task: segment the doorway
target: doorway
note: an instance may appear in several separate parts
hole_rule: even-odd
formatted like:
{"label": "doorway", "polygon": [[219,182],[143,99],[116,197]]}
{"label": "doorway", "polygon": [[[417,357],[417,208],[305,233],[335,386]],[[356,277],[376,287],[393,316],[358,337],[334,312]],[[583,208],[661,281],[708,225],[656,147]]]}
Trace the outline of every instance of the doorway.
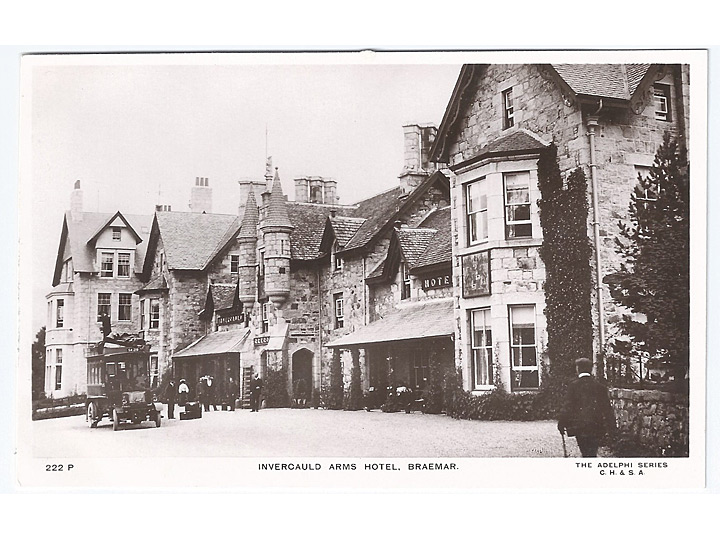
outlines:
{"label": "doorway", "polygon": [[305,348],[301,348],[292,355],[292,401],[293,405],[302,407],[307,406],[310,400],[313,384],[313,370],[312,372],[314,354],[309,350]]}

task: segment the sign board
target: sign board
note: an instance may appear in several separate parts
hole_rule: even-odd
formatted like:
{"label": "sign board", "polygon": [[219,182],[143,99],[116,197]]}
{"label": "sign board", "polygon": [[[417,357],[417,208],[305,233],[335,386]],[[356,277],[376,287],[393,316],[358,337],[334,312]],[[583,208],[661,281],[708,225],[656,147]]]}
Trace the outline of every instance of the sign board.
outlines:
{"label": "sign board", "polygon": [[262,337],[258,337],[254,338],[253,342],[255,346],[260,346],[269,344],[270,336],[260,336]]}
{"label": "sign board", "polygon": [[464,298],[475,297],[491,294],[490,267],[490,251],[484,251],[467,255],[462,258],[462,293]]}
{"label": "sign board", "polygon": [[450,287],[452,284],[452,279],[450,271],[442,274],[429,277],[422,278],[422,289],[427,290],[445,287]]}
{"label": "sign board", "polygon": [[217,324],[219,325],[236,324],[245,323],[245,314],[241,312],[242,313],[227,314],[221,315],[217,315]]}

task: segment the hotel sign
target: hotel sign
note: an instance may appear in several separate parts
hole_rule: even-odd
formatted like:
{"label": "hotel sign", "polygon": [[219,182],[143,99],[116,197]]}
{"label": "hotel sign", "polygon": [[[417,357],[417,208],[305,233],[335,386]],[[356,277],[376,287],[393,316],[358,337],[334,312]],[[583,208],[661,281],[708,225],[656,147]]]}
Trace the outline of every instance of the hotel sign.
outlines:
{"label": "hotel sign", "polygon": [[245,319],[245,314],[241,312],[242,313],[238,313],[223,315],[217,315],[217,325],[223,325],[239,323],[244,323]]}
{"label": "hotel sign", "polygon": [[422,279],[422,289],[427,290],[448,287],[452,286],[452,278],[450,272],[447,272],[440,275],[430,277],[426,277]]}
{"label": "hotel sign", "polygon": [[253,342],[255,346],[260,346],[269,344],[270,336],[262,336],[260,337],[256,337]]}
{"label": "hotel sign", "polygon": [[488,295],[491,293],[490,286],[490,251],[484,251],[467,255],[462,258],[462,293],[464,298],[467,298]]}

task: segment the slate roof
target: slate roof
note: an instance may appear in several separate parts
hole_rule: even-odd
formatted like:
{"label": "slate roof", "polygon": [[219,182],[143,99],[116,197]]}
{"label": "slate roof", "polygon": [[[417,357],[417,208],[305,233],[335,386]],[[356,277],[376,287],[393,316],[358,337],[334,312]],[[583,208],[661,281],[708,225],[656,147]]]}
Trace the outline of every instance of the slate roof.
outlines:
{"label": "slate roof", "polygon": [[243,329],[213,332],[204,336],[192,343],[184,349],[172,355],[173,359],[209,355],[231,353],[238,353],[241,351],[243,344],[250,332],[250,328],[243,328]]}
{"label": "slate roof", "polygon": [[434,229],[406,228],[402,228],[394,230],[404,259],[411,268],[427,248],[430,241],[438,231]]}
{"label": "slate roof", "polygon": [[327,344],[328,348],[346,348],[354,345],[359,346],[367,344],[409,340],[435,337],[450,336],[454,334],[453,323],[454,319],[453,310],[453,298],[436,301],[414,302],[408,304],[398,311],[389,314],[381,319],[374,322]]}
{"label": "slate roof", "polygon": [[555,70],[576,94],[580,94],[593,96],[626,100],[630,99],[651,64],[551,64]]}
{"label": "slate roof", "polygon": [[400,186],[391,189],[357,203],[357,210],[354,215],[365,218],[365,222],[361,226],[349,242],[345,246],[342,251],[363,247],[394,215],[398,211],[401,204],[399,200],[402,190]]}
{"label": "slate roof", "polygon": [[[59,247],[58,259],[56,263],[56,276],[53,282],[59,278],[59,269],[62,264],[64,242],[68,242],[73,262],[73,267],[76,272],[95,272],[95,261],[96,253],[94,245],[87,243],[91,238],[95,236],[100,228],[111,220],[117,213],[82,212],[80,221],[73,221],[71,211],[66,211],[63,228],[67,227],[66,234],[61,240]],[[141,272],[147,247],[147,240],[149,236],[149,230],[152,220],[152,215],[124,215],[123,216],[142,240],[136,247],[135,254],[135,272]]]}
{"label": "slate roof", "polygon": [[154,291],[163,290],[168,290],[167,280],[166,282],[164,275],[160,275],[154,279],[149,282],[137,291],[136,290],[136,294],[138,293]]}
{"label": "slate roof", "polygon": [[321,257],[320,247],[326,223],[333,210],[337,216],[352,216],[357,212],[357,208],[349,206],[334,206],[295,202],[289,201],[287,205],[288,216],[294,228],[290,235],[291,257],[295,260],[310,260]]}
{"label": "slate roof", "polygon": [[279,174],[276,170],[268,205],[265,212],[264,227],[283,227],[290,228],[293,226],[288,215],[286,200],[282,190]]}
{"label": "slate roof", "polygon": [[250,190],[248,196],[240,229],[237,235],[237,238],[248,238],[257,239],[257,228],[259,217],[259,212],[256,199],[253,190]]}
{"label": "slate roof", "polygon": [[220,246],[224,245],[239,232],[240,222],[238,217],[234,215],[179,212],[160,212],[155,215],[164,247],[168,268],[175,270],[203,270],[206,265],[216,254]]}
{"label": "slate roof", "polygon": [[374,269],[370,272],[365,280],[378,278],[382,277],[387,259],[387,255],[378,263]]}
{"label": "slate roof", "polygon": [[411,269],[413,271],[438,264],[447,263],[452,263],[452,244],[451,221],[451,211],[449,206],[429,214],[421,224],[423,226],[435,229],[438,231],[429,242],[426,249],[417,259]]}
{"label": "slate roof", "polygon": [[336,216],[334,217],[330,217],[329,220],[338,243],[341,248],[345,246],[353,237],[367,219],[360,217]]}
{"label": "slate roof", "polygon": [[210,284],[210,293],[212,297],[214,310],[218,310],[232,308],[234,304],[235,294],[237,290],[237,284]]}

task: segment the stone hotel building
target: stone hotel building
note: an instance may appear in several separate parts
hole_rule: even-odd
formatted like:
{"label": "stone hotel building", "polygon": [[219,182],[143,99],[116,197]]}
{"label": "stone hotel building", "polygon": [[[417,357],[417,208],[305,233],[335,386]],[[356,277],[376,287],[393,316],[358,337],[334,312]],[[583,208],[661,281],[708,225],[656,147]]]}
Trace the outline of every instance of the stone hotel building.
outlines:
{"label": "stone hotel building", "polygon": [[[263,180],[239,182],[238,214],[213,214],[210,180],[199,176],[190,188],[190,213],[159,206],[153,215],[131,216],[82,212],[82,191],[78,181],[71,195],[71,209],[64,218],[52,289],[48,295],[46,393],[57,397],[85,391],[85,347],[103,338],[97,322],[103,314],[109,314],[114,331],[142,332],[152,348],[149,369],[158,388],[170,377],[184,377],[193,385],[201,375],[214,375],[222,394],[247,398],[247,384],[253,373],[282,372],[290,397],[300,385],[319,396],[330,384],[331,364],[339,365],[347,388],[352,366],[360,371],[362,389],[403,384],[423,388],[433,364],[461,367],[465,389],[482,393],[500,383],[510,391],[531,391],[541,384],[540,360],[546,343],[543,264],[537,252],[544,241],[538,215],[537,159],[554,142],[564,176],[579,166],[585,170],[596,215],[591,212],[587,231],[595,246],[595,280],[619,267],[614,248],[618,220],[626,215],[637,173],[647,171],[666,130],[687,143],[689,78],[686,65],[464,65],[439,127],[416,124],[404,126],[405,156],[399,179],[388,179],[388,190],[353,204],[339,204],[334,178],[296,177],[294,200],[288,200],[269,159]],[[601,287],[594,300],[597,349],[620,312]]]}

